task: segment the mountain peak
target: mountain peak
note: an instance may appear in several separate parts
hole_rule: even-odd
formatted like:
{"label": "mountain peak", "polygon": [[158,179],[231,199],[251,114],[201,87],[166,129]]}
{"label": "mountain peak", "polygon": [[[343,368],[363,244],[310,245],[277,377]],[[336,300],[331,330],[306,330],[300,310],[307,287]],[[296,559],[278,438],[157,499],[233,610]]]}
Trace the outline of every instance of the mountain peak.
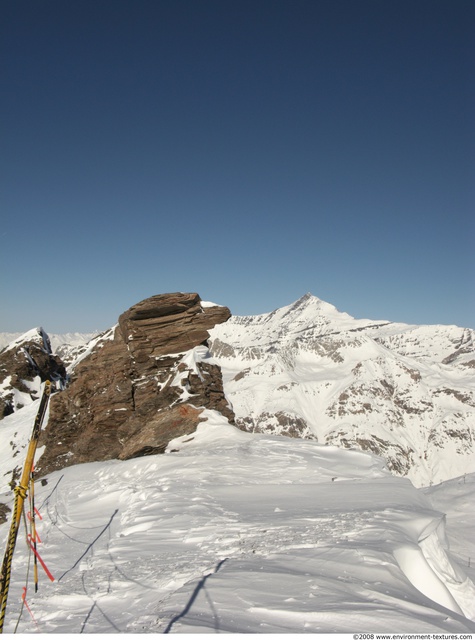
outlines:
{"label": "mountain peak", "polygon": [[64,380],[66,376],[65,366],[59,357],[53,355],[49,338],[45,331],[40,326],[26,332],[8,344],[0,354],[0,419],[37,399],[40,392],[41,382],[48,379],[52,381]]}
{"label": "mountain peak", "polygon": [[343,328],[349,324],[353,325],[357,321],[351,316],[345,312],[341,312],[333,305],[323,300],[309,292],[308,292],[291,304],[275,311],[269,315],[278,319],[280,324],[282,323],[290,325],[296,328],[297,325],[315,325],[315,323],[321,325],[331,325],[335,328]]}
{"label": "mountain peak", "polygon": [[[316,296],[309,292],[308,292],[300,298],[291,305],[294,309],[299,309],[305,307],[310,307],[314,310],[316,310],[320,313],[331,312],[332,314],[336,313],[338,314],[342,313],[333,305]],[[344,313],[345,317],[350,317],[348,314]]]}
{"label": "mountain peak", "polygon": [[320,300],[310,292],[307,292],[297,300],[295,304],[303,304],[311,300]]}
{"label": "mountain peak", "polygon": [[37,327],[27,331],[19,336],[7,345],[3,350],[6,351],[17,348],[24,343],[29,343],[33,342],[37,344],[48,353],[52,353],[49,337],[42,327]]}
{"label": "mountain peak", "polygon": [[368,449],[385,458],[390,469],[422,485],[447,479],[454,469],[471,472],[473,468],[473,427],[475,418],[473,388],[474,372],[474,341],[469,330],[446,327],[414,326],[388,322],[354,318],[307,292],[292,304],[264,315],[231,318],[211,331],[212,354],[222,369],[226,393],[232,403],[238,425],[243,429],[316,439],[320,442],[352,448]]}

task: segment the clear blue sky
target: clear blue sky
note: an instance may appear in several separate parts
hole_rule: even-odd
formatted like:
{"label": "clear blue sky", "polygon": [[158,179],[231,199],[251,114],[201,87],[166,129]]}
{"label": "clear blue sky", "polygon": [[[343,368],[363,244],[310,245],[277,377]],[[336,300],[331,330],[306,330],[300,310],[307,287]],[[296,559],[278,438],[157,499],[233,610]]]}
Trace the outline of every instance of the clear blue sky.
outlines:
{"label": "clear blue sky", "polygon": [[234,315],[266,313],[310,292],[354,316],[417,323],[439,323],[475,327],[474,55],[475,3],[469,0],[23,0],[2,3],[0,26],[1,66],[0,331],[23,331],[41,324],[47,332],[86,331],[111,327],[121,312],[149,295],[177,291],[196,291],[205,299],[229,306]]}

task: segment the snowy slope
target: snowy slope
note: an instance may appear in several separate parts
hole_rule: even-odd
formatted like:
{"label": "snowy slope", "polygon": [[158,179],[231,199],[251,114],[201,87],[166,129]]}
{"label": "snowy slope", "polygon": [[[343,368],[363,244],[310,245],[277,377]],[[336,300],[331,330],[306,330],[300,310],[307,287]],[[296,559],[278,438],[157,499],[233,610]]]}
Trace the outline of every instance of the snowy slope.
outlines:
{"label": "snowy slope", "polygon": [[50,351],[50,342],[47,334],[41,326],[30,330],[22,334],[1,334],[7,337],[16,336],[10,340],[2,347],[0,349],[6,351],[14,349],[21,345],[23,343],[31,341],[36,343],[47,350]]}
{"label": "snowy slope", "polygon": [[248,430],[313,438],[319,442],[370,450],[384,457],[393,472],[407,476],[421,487],[475,470],[475,366],[474,331],[453,326],[415,326],[385,321],[357,320],[308,293],[294,304],[260,316],[234,317],[211,330],[211,348],[214,358],[222,368],[226,392],[241,426]]}
{"label": "snowy slope", "polygon": [[13,342],[22,335],[21,332],[0,332],[0,351],[12,342]]}
{"label": "snowy slope", "polygon": [[[47,334],[51,347],[53,353],[61,358],[65,364],[69,364],[94,337],[98,335],[98,332],[88,333],[71,332],[63,334]],[[39,329],[33,329],[23,334],[19,333],[14,333],[0,332],[0,351],[6,348],[11,348],[27,339],[29,335],[33,335]]]}
{"label": "snowy slope", "polygon": [[471,579],[475,581],[475,538],[474,534],[475,528],[475,473],[462,476],[422,490],[429,499],[434,508],[446,514],[446,528],[448,537],[450,541],[449,555],[460,565]]}
{"label": "snowy slope", "polygon": [[[43,573],[37,595],[30,584],[26,598],[33,617],[24,609],[17,631],[50,633],[165,632],[353,632],[357,631],[454,632],[474,631],[475,588],[460,569],[449,561],[445,551],[444,518],[408,480],[392,476],[377,456],[296,439],[242,432],[229,425],[219,414],[210,411],[196,433],[171,442],[167,454],[129,460],[77,465],[49,475],[46,485],[36,484],[36,502],[41,514],[39,552],[56,580],[51,583]],[[15,556],[5,631],[15,631],[27,569],[28,555],[21,535]],[[26,444],[34,413],[32,404],[2,421],[2,431],[8,437],[16,431],[18,442]],[[0,455],[1,478],[11,461],[3,451]],[[8,526],[0,525],[0,541],[4,544]],[[0,501],[11,501],[11,494],[3,494]],[[24,458],[21,443],[16,458]]]}

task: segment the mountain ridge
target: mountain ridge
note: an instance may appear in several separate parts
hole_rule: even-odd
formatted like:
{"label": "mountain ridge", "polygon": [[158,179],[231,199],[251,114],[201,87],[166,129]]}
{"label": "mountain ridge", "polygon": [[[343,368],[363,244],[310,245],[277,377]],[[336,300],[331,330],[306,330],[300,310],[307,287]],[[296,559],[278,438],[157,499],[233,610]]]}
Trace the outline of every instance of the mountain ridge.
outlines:
{"label": "mountain ridge", "polygon": [[[235,411],[237,423],[241,429],[315,439],[320,442],[351,448],[362,448],[383,456],[393,472],[410,477],[417,485],[426,486],[474,470],[475,414],[475,331],[453,325],[414,325],[383,320],[357,319],[308,292],[292,303],[265,314],[253,316],[233,316],[210,331],[210,354],[222,370],[225,394]],[[86,356],[98,338],[82,344],[82,334],[49,337],[58,353],[62,353],[69,370]],[[72,335],[75,345],[64,344]],[[220,307],[212,303],[201,303],[205,306]]]}
{"label": "mountain ridge", "polygon": [[[16,553],[6,631],[41,632],[353,632],[355,628],[381,632],[474,631],[475,609],[469,515],[474,515],[464,501],[473,494],[475,473],[424,491],[415,489],[405,468],[388,470],[391,462],[402,464],[409,451],[411,433],[423,430],[422,418],[439,402],[459,430],[469,414],[470,335],[443,330],[407,336],[386,323],[355,319],[309,297],[257,320],[226,319],[229,309],[201,303],[198,294],[164,294],[135,305],[121,316],[118,324],[89,342],[69,368],[69,387],[52,397],[35,468],[42,480],[34,491],[40,514],[41,555],[57,579],[27,596],[30,615],[20,618],[26,596],[24,575],[31,549],[21,547]],[[0,537],[7,538],[6,515],[13,506],[15,469],[27,447],[39,400],[31,397],[30,404],[5,417],[0,424],[6,447],[0,447]],[[457,564],[447,547],[446,517],[454,505],[455,523]],[[440,421],[435,433],[449,436],[438,453],[425,461],[430,468],[443,463],[442,450],[458,439],[444,430]],[[355,442],[343,431],[337,446],[323,437],[354,422],[358,429]],[[399,411],[398,441],[384,441],[392,419],[388,410]],[[154,432],[159,417],[172,417],[166,439]],[[460,454],[449,457],[449,471],[461,474]],[[225,416],[225,408],[241,419],[240,430]],[[444,510],[435,510],[427,496],[433,495]],[[261,420],[264,433],[245,433],[252,430]],[[11,354],[25,355],[21,342]],[[437,346],[436,355],[427,352],[427,343]],[[211,351],[220,351],[221,366]],[[99,420],[91,433],[92,417]],[[192,422],[182,429],[186,415]],[[310,423],[314,416],[326,423]],[[467,404],[466,415],[457,415]]]}
{"label": "mountain ridge", "polygon": [[[238,425],[245,430],[276,433],[310,438],[346,447],[366,448],[384,457],[395,474],[407,475],[420,486],[450,478],[450,465],[460,471],[474,471],[475,411],[475,331],[453,325],[412,325],[379,320],[357,319],[308,293],[290,305],[259,316],[233,317],[210,332],[211,354],[222,368],[225,390],[234,408]],[[448,446],[450,454],[443,454]]]}

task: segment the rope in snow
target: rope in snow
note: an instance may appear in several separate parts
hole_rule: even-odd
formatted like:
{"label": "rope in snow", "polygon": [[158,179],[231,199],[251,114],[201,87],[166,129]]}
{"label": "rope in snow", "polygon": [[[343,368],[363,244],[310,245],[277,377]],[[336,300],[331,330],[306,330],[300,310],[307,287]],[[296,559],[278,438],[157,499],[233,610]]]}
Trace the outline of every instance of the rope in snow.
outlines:
{"label": "rope in snow", "polygon": [[92,542],[88,543],[87,547],[83,553],[79,557],[70,568],[65,571],[58,579],[58,582],[62,580],[64,576],[77,566],[94,545],[96,542],[105,532],[110,526],[114,518],[119,510],[115,509],[109,520]]}
{"label": "rope in snow", "polygon": [[4,623],[11,577],[12,562],[18,534],[24,504],[31,482],[31,478],[35,455],[43,421],[45,416],[51,392],[51,383],[48,379],[45,384],[38,412],[35,420],[19,485],[14,488],[15,494],[11,525],[8,536],[6,549],[1,569],[0,580],[0,633],[3,633]]}
{"label": "rope in snow", "polygon": [[30,510],[25,514],[25,505],[23,505],[22,512],[22,516],[24,527],[26,544],[28,548],[28,558],[25,585],[22,590],[21,605],[15,628],[13,633],[17,633],[18,627],[23,614],[24,609],[26,608],[37,628],[39,628],[38,623],[26,599],[30,579],[31,561],[33,556],[33,569],[35,593],[38,591],[38,560],[50,579],[54,582],[54,578],[42,559],[37,550],[37,543],[42,543],[36,527],[36,515],[42,521],[42,516],[35,505],[34,494],[34,469],[32,469],[30,481],[29,502]]}
{"label": "rope in snow", "polygon": [[[30,614],[34,618],[28,605],[26,600],[27,586],[23,587],[22,602],[20,610],[14,631],[16,634],[23,612],[25,605]],[[28,558],[26,577],[25,582],[28,586],[31,564],[31,560],[32,552],[30,547]],[[28,529],[26,521],[26,517],[24,507],[22,512],[25,529],[25,534],[28,535]]]}
{"label": "rope in snow", "polygon": [[177,621],[186,616],[186,615],[190,610],[193,604],[201,590],[206,588],[205,586],[206,582],[210,577],[212,575],[218,573],[222,566],[229,558],[224,558],[218,563],[213,572],[207,574],[200,579],[196,585],[194,590],[188,602],[185,607],[180,613],[176,615],[169,621],[167,626],[163,633],[167,634],[171,632],[172,628]]}

